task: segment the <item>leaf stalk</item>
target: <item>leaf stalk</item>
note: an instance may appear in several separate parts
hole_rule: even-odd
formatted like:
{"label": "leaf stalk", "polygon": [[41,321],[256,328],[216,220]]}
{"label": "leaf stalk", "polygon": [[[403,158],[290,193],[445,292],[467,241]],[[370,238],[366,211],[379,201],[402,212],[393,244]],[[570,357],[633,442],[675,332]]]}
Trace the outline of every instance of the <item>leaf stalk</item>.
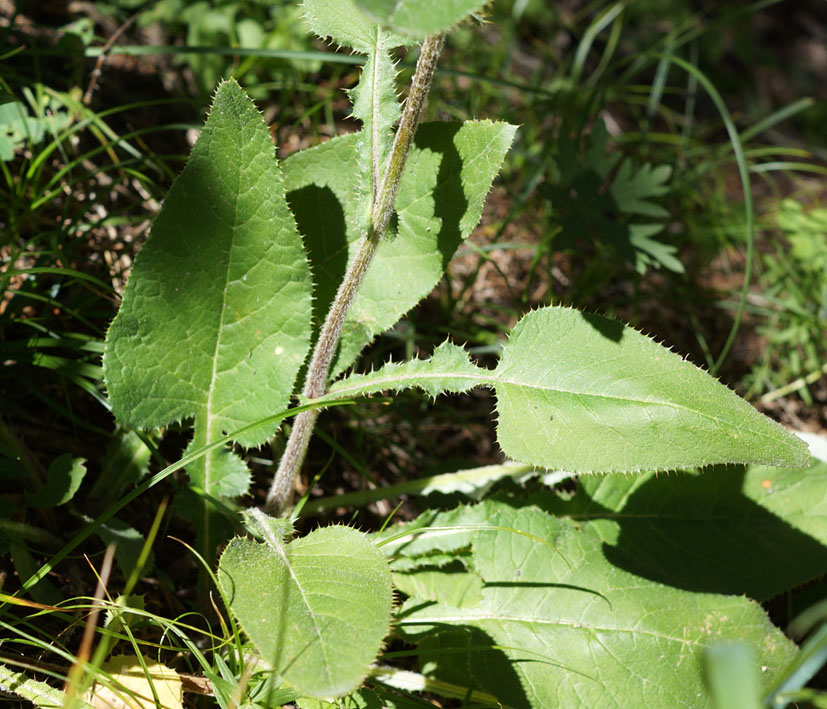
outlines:
{"label": "leaf stalk", "polygon": [[[326,391],[330,369],[338,346],[345,319],[381,240],[385,236],[392,217],[401,179],[417,126],[420,120],[444,40],[443,33],[426,37],[423,43],[409,93],[405,103],[381,185],[373,198],[370,222],[358,250],[341,283],[322,327],[309,364],[302,393],[308,401],[322,396]],[[280,515],[290,506],[297,476],[305,458],[307,450],[320,410],[314,409],[300,413],[296,418],[264,505],[265,512],[275,516]]]}

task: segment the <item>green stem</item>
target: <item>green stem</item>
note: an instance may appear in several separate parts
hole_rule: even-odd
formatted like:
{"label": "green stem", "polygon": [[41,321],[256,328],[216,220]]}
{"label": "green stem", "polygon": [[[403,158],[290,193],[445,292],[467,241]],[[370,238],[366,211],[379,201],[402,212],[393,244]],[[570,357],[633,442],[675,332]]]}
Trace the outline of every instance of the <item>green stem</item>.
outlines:
{"label": "green stem", "polygon": [[[400,181],[417,126],[420,120],[444,39],[444,35],[433,35],[424,40],[411,87],[393,143],[387,169],[373,203],[370,223],[356,255],[349,267],[339,288],[323,325],[309,365],[303,390],[304,397],[311,400],[323,395],[326,389],[331,365],[337,349],[346,315],[362,282],[380,241],[385,235],[392,216]],[[300,413],[296,418],[265,503],[265,511],[273,515],[279,515],[290,505],[296,478],[303,462],[320,410],[316,409]]]}

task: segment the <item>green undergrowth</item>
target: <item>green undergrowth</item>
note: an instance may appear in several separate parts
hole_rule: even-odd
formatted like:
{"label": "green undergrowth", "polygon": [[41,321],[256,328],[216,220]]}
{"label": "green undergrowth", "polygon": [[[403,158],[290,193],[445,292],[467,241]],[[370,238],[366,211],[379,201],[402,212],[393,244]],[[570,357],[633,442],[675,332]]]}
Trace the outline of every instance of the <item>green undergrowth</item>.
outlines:
{"label": "green undergrowth", "polygon": [[[786,11],[787,2],[725,3],[702,12],[680,0],[633,3],[305,1],[304,5],[246,0],[108,0],[87,13],[18,2],[14,24],[0,28],[0,521],[0,696],[44,706],[92,706],[121,694],[140,706],[353,707],[480,706],[713,706],[725,709],[824,704],[819,673],[827,657],[823,605],[827,550],[824,439],[794,437],[788,426],[824,427],[826,220],[814,182],[824,177],[822,146],[806,139],[822,106],[803,91],[760,103],[742,86],[750,56],[798,88],[810,75],[762,30]],[[420,53],[441,51],[433,35],[447,33],[425,112],[413,115]],[[753,405],[784,414],[782,427]]]}

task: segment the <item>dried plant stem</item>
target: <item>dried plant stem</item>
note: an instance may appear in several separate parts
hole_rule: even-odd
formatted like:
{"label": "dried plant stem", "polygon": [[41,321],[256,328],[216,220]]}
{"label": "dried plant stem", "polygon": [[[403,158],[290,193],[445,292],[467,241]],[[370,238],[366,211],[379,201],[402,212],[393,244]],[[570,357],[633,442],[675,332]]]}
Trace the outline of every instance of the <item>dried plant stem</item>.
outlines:
{"label": "dried plant stem", "polygon": [[[325,394],[330,369],[340,338],[345,318],[372,260],[379,242],[387,232],[404,168],[422,112],[443,43],[444,35],[433,35],[424,41],[409,93],[395,137],[388,162],[388,166],[372,205],[370,225],[342,281],[323,325],[309,365],[302,394],[309,400]],[[265,511],[272,515],[281,515],[291,503],[295,481],[305,457],[310,439],[320,411],[316,409],[300,413],[296,418],[265,503]]]}

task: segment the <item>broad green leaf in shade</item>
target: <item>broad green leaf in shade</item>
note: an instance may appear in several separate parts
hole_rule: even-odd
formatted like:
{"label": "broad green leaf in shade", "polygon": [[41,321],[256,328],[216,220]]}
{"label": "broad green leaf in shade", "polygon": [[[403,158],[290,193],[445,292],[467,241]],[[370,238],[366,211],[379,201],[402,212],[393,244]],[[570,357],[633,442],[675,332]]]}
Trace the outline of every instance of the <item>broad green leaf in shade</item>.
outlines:
{"label": "broad green leaf in shade", "polygon": [[117,435],[107,447],[101,463],[101,473],[86,497],[86,512],[102,511],[123,494],[127,488],[138,483],[148,470],[151,452],[142,438],[134,431],[124,431]]}
{"label": "broad green leaf in shade", "polygon": [[358,688],[379,651],[389,628],[393,598],[390,569],[384,557],[365,535],[352,528],[335,526],[318,529],[306,536],[286,543],[265,524],[257,528],[265,537],[265,543],[239,538],[231,541],[219,562],[219,581],[230,608],[265,660],[286,680],[304,694],[319,698],[343,696]]}
{"label": "broad green leaf in shade", "polygon": [[373,20],[397,32],[423,39],[429,35],[446,31],[472,13],[481,10],[488,0],[355,0],[357,6]]}
{"label": "broad green leaf in shade", "polygon": [[[333,374],[340,373],[353,363],[361,349],[377,335],[391,327],[435,286],[458,247],[478,223],[486,195],[517,130],[509,124],[470,120],[464,123],[436,123],[419,126],[397,197],[398,237],[382,241],[345,322],[341,347]],[[352,179],[359,171],[357,156],[358,136],[339,137],[312,149],[295,154],[283,163],[289,199],[306,242],[317,283],[317,319],[325,314],[361,235],[358,226],[359,195]]]}
{"label": "broad green leaf in shade", "polygon": [[577,473],[658,471],[726,463],[754,463],[777,466],[806,467],[809,458],[806,444],[760,413],[705,372],[645,336],[616,321],[562,307],[548,307],[527,314],[514,329],[494,371],[475,367],[456,345],[442,344],[431,360],[388,365],[368,375],[354,375],[332,385],[326,398],[336,399],[419,386],[433,396],[441,390],[464,391],[476,385],[493,387],[497,393],[498,439],[504,452],[512,459],[550,469]]}
{"label": "broad green leaf in shade", "polygon": [[[466,664],[479,687],[513,708],[587,706],[710,707],[701,658],[706,647],[739,641],[750,647],[763,670],[760,683],[765,691],[797,652],[796,646],[772,625],[759,605],[742,597],[692,593],[648,581],[613,566],[603,557],[601,536],[593,526],[557,519],[533,506],[516,509],[505,501],[488,501],[480,505],[492,530],[473,532],[470,566],[483,579],[482,600],[474,605],[451,606],[443,601],[435,604],[411,598],[399,612],[399,628],[413,637],[450,626],[472,629],[477,633],[468,651],[437,654],[432,676],[441,677],[440,665],[445,665],[447,677],[456,677],[457,664]],[[469,507],[474,525],[479,521],[478,510]],[[462,516],[455,516],[456,523],[463,524]]]}
{"label": "broad green leaf in shade", "polygon": [[[577,250],[583,242],[599,242],[610,247],[624,259],[633,263],[637,271],[642,274],[651,266],[662,266],[674,272],[682,273],[685,267],[677,257],[677,246],[652,238],[664,230],[668,212],[654,200],[668,192],[672,168],[668,165],[634,164],[630,158],[622,159],[622,154],[607,152],[608,131],[602,120],[597,120],[589,136],[587,144],[581,150],[568,136],[562,136],[557,145],[557,176],[542,185],[540,190],[552,203],[552,218],[561,231],[554,241],[558,248]],[[641,217],[647,218],[645,222],[638,221]]]}
{"label": "broad green leaf in shade", "polygon": [[[96,533],[106,545],[115,544],[115,560],[124,577],[128,578],[136,569],[145,541],[144,535],[135,528],[116,518],[111,518],[97,528]],[[151,570],[154,562],[151,550],[145,565],[138,573],[145,573]],[[93,518],[83,517],[89,523],[93,522]]]}
{"label": "broad green leaf in shade", "polygon": [[[9,550],[17,576],[21,579],[29,579],[40,569],[40,562],[35,560],[24,540],[22,540],[17,535],[8,538]],[[49,605],[55,605],[61,602],[66,596],[46,577],[40,579],[36,584],[27,590],[28,595],[37,602]]]}
{"label": "broad green leaf in shade", "polygon": [[592,525],[603,540],[605,557],[618,567],[656,581],[692,591],[746,595],[761,602],[822,575],[827,571],[827,463],[819,462],[805,471],[764,467],[722,466],[706,470],[703,474],[683,473],[656,476],[651,473],[639,476],[582,476],[577,493],[569,500],[552,499],[547,509],[558,516],[565,516]]}
{"label": "broad green leaf in shade", "polygon": [[71,500],[79,488],[86,473],[85,458],[73,458],[71,454],[66,453],[53,460],[48,469],[48,478],[46,484],[35,492],[26,494],[26,501],[29,506],[36,508],[45,508],[63,505]]}
{"label": "broad green leaf in shade", "polygon": [[[209,117],[184,170],[172,186],[145,245],[136,258],[119,313],[108,332],[103,363],[112,409],[117,418],[131,428],[157,428],[189,417],[195,420],[194,448],[200,448],[225,434],[286,407],[297,372],[307,353],[310,335],[311,279],[302,242],[286,202],[281,175],[268,129],[260,113],[238,84],[231,80],[219,85]],[[234,454],[217,449],[187,468],[193,484],[211,497],[232,496],[247,492],[248,474],[237,475],[243,464]],[[241,445],[255,447],[273,435],[275,426],[258,428],[237,438]]]}

